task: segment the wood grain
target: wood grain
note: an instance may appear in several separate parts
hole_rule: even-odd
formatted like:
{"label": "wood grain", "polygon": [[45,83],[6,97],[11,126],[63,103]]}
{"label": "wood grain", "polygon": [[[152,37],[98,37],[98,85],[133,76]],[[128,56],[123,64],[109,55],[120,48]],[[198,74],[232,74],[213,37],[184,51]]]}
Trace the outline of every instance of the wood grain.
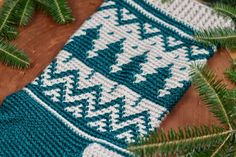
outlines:
{"label": "wood grain", "polygon": [[[41,12],[37,12],[33,19],[32,23],[26,28],[21,28],[21,33],[18,39],[14,43],[20,48],[27,52],[31,60],[32,66],[27,70],[23,71],[12,69],[6,66],[0,65],[0,100],[2,100],[8,95],[20,89],[33,80],[48,65],[57,54],[75,30],[79,28],[86,18],[90,16],[102,2],[102,0],[69,0],[69,3],[72,8],[74,16],[77,18],[76,22],[72,24],[61,26],[54,23],[51,19]],[[200,99],[198,95],[192,86],[188,91],[161,126],[166,130],[170,128],[177,128],[181,126],[197,125],[204,124],[208,125],[211,124],[219,124],[218,120],[210,113],[204,104]],[[223,74],[224,69],[229,66],[231,59],[227,52],[223,51],[219,51],[207,64],[219,75],[219,77],[227,81],[224,77]]]}
{"label": "wood grain", "polygon": [[234,50],[235,51],[230,51],[229,53],[232,59],[236,59],[236,51]]}

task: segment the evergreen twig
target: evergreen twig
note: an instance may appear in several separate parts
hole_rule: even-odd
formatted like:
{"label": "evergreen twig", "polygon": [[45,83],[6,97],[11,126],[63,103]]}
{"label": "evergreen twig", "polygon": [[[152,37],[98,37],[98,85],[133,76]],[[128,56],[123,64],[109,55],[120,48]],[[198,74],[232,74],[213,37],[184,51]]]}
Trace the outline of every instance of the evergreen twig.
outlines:
{"label": "evergreen twig", "polygon": [[0,61],[1,61],[7,65],[10,65],[19,68],[26,68],[30,65],[28,57],[23,51],[19,50],[14,46],[13,45],[6,42],[1,41],[0,44]]}
{"label": "evergreen twig", "polygon": [[236,83],[236,60],[234,60],[232,65],[231,68],[227,69],[225,72],[226,76],[233,82]]}
{"label": "evergreen twig", "polygon": [[0,14],[0,37],[2,37],[11,40],[16,38],[18,34],[18,32],[15,27],[15,26],[11,25],[15,23],[14,20],[13,12],[17,5],[20,1],[21,0],[7,0],[9,1],[5,1],[5,2],[1,9]]}
{"label": "evergreen twig", "polygon": [[220,47],[232,49],[235,49],[236,47],[236,31],[232,29],[227,28],[223,29],[221,28],[217,28],[215,29],[203,30],[195,33],[195,39],[200,42],[205,43],[207,45],[212,45],[212,44],[216,45]]}
{"label": "evergreen twig", "polygon": [[131,144],[130,145],[128,149],[134,153],[138,156],[150,157],[151,156],[155,154],[166,155],[185,155],[190,153],[196,153],[204,150],[208,150],[210,147],[214,147],[222,143],[226,137],[232,133],[235,133],[235,131],[233,132],[222,129],[224,128],[219,128],[214,126],[210,127],[210,128],[206,126],[202,126],[198,128],[196,127],[191,127],[183,129],[179,129],[177,132],[173,130],[169,131],[167,135],[164,131],[154,132],[149,136],[146,138],[141,139],[139,142]]}
{"label": "evergreen twig", "polygon": [[35,4],[34,0],[21,0],[21,1],[17,7],[14,12],[16,18],[17,24],[21,26],[25,26],[31,21],[33,14],[35,10]]}
{"label": "evergreen twig", "polygon": [[[231,49],[236,49],[236,33],[235,28],[231,27],[233,28],[224,28],[208,29],[200,31],[196,33],[195,38],[199,41],[208,44],[212,44],[217,46],[220,47]],[[236,1],[234,0],[203,0],[206,2],[210,5],[218,12],[227,16],[231,17],[236,26]]]}
{"label": "evergreen twig", "polygon": [[224,84],[220,81],[216,79],[216,75],[215,75],[204,66],[193,66],[191,74],[194,85],[195,84],[198,91],[201,97],[206,103],[207,105],[214,114],[222,123],[225,127],[224,128],[212,126],[213,127],[202,126],[204,127],[193,127],[186,129],[181,129],[177,132],[172,130],[166,134],[162,131],[157,132],[157,131],[154,132],[147,137],[142,138],[137,142],[129,145],[129,150],[133,152],[137,156],[150,157],[156,154],[163,155],[201,157],[223,157],[227,156],[231,157],[235,156],[236,152],[236,89],[232,90],[226,89]]}
{"label": "evergreen twig", "polygon": [[[0,39],[3,38],[6,40],[11,40],[16,38],[18,34],[16,27],[19,26],[26,26],[31,20],[33,16],[35,10],[37,6],[40,6],[46,10],[58,24],[65,24],[73,21],[74,19],[71,13],[71,10],[68,5],[66,0],[4,0],[4,3],[0,11]],[[14,46],[9,43],[3,42],[3,40],[0,40],[0,61],[14,67],[23,68],[27,68],[29,65],[29,58],[25,55],[23,51],[17,50],[15,46]]]}
{"label": "evergreen twig", "polygon": [[195,84],[200,96],[206,103],[209,108],[214,114],[224,125],[228,125],[228,126],[231,130],[232,128],[231,122],[233,121],[228,113],[227,108],[225,108],[225,96],[228,92],[225,86],[227,85],[223,84],[221,80],[217,80],[216,76],[213,72],[209,71],[207,67],[205,65],[204,67],[200,66],[194,66],[193,65],[191,74],[192,78],[192,82]]}
{"label": "evergreen twig", "polygon": [[233,6],[220,3],[216,3],[213,7],[215,10],[229,16],[235,20],[236,18],[236,7],[233,7]]}
{"label": "evergreen twig", "polygon": [[219,3],[227,5],[236,6],[236,1],[234,0],[201,0],[199,1],[203,1],[209,4],[210,5],[216,5],[214,4]]}
{"label": "evergreen twig", "polygon": [[70,23],[70,22],[74,21],[74,19],[71,13],[71,10],[68,5],[66,0],[36,0],[52,17],[57,23],[62,24]]}

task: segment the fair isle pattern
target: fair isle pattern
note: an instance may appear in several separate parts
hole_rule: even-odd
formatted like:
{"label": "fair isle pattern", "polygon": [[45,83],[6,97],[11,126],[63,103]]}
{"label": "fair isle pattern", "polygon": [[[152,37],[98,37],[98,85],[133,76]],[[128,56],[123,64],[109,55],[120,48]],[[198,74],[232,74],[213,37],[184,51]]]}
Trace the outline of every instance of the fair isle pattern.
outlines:
{"label": "fair isle pattern", "polygon": [[[132,156],[126,149],[128,143],[133,142],[141,136],[145,136],[159,126],[164,117],[169,113],[188,88],[190,84],[188,72],[191,63],[204,63],[214,52],[214,48],[205,46],[193,40],[192,36],[196,28],[185,24],[186,20],[177,19],[171,12],[165,13],[162,9],[166,7],[172,7],[153,0],[107,0],[90,19],[86,21],[83,25],[70,39],[59,54],[40,76],[22,90],[8,97],[0,109],[0,130],[2,134],[0,140],[0,156],[70,156],[93,157],[111,156],[115,157]],[[224,19],[226,28],[230,26],[230,22]],[[200,5],[194,1],[194,5]]]}

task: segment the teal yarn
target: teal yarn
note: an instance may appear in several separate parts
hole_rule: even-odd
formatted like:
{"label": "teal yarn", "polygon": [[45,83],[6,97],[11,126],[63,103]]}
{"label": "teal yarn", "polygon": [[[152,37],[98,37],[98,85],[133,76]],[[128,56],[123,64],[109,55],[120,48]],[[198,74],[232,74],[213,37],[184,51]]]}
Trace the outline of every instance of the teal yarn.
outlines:
{"label": "teal yarn", "polygon": [[[79,28],[52,62],[36,79],[21,90],[7,97],[0,109],[0,157],[6,157],[50,156],[55,157],[59,156],[100,157],[110,157],[133,156],[126,148],[128,143],[135,141],[141,136],[145,136],[159,126],[163,120],[184,94],[190,85],[190,81],[188,72],[190,64],[195,63],[204,64],[214,53],[214,47],[207,47],[195,41],[192,36],[195,31],[204,27],[231,26],[230,20],[221,18],[216,14],[212,14],[210,9],[192,0],[176,0],[171,4],[161,4],[161,0],[106,0],[98,10]],[[196,8],[198,12],[191,12],[189,7]],[[205,14],[206,18],[200,17],[199,13]]]}

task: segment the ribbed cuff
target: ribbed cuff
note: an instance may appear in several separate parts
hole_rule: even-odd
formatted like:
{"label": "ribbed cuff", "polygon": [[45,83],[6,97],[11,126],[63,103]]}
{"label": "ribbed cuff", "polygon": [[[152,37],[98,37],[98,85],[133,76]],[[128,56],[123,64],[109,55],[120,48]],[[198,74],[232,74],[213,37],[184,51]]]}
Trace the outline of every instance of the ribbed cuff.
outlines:
{"label": "ribbed cuff", "polygon": [[176,19],[176,20],[181,21],[190,26],[198,30],[201,29],[218,28],[216,27],[230,28],[234,26],[233,22],[231,19],[216,12],[211,8],[195,0],[173,0],[169,2],[164,2],[163,4],[162,0],[145,0],[148,4],[152,5],[157,8],[168,14]]}

